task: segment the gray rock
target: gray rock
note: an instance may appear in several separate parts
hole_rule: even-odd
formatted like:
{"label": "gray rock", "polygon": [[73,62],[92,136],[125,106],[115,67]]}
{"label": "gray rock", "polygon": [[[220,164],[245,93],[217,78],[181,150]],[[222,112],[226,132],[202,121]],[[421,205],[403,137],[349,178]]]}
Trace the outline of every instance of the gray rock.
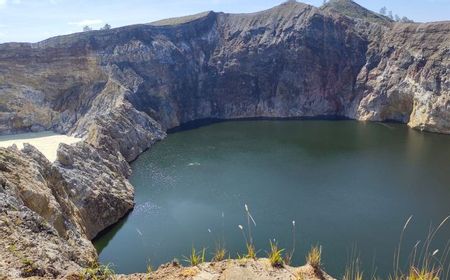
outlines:
{"label": "gray rock", "polygon": [[[3,97],[0,108],[7,123],[0,125],[0,132],[15,132],[43,128],[84,136],[91,134],[92,145],[106,144],[95,131],[114,130],[113,142],[107,144],[117,146],[127,160],[132,160],[156,140],[164,137],[163,131],[189,121],[206,118],[227,119],[249,117],[312,117],[333,116],[375,121],[392,120],[408,123],[413,128],[445,133],[449,133],[449,118],[448,114],[449,86],[450,35],[448,22],[423,23],[397,23],[371,12],[348,0],[333,0],[320,9],[292,1],[262,12],[250,14],[229,14],[209,12],[179,19],[172,19],[146,25],[136,25],[56,37],[34,44],[0,44],[0,63],[3,79],[8,85],[0,88]],[[144,118],[149,123],[141,125]],[[137,120],[137,127],[131,126]]]}

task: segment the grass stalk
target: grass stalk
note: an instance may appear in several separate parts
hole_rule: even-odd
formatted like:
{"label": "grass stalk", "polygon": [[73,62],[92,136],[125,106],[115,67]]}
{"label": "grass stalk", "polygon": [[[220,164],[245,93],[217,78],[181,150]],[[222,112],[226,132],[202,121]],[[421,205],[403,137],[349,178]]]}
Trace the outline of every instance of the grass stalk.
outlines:
{"label": "grass stalk", "polygon": [[321,258],[322,250],[321,246],[315,245],[316,246],[312,246],[306,258],[306,262],[314,268],[316,269],[320,268],[321,264]]}
{"label": "grass stalk", "polygon": [[204,248],[200,251],[202,252],[197,252],[195,248],[193,247],[192,247],[190,255],[188,257],[184,256],[184,258],[185,262],[186,262],[192,266],[196,266],[204,262],[205,262],[205,258],[206,248]]}
{"label": "grass stalk", "polygon": [[268,253],[268,258],[272,267],[280,268],[284,266],[284,263],[282,253],[285,250],[283,249],[279,249],[277,243],[270,240],[269,239],[270,246],[270,250]]}

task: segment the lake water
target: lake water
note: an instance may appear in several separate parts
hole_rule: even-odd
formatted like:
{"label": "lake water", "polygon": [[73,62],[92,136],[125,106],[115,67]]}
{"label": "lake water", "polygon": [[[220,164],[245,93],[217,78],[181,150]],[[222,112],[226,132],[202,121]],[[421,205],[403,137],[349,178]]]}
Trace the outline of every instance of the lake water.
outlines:
{"label": "lake water", "polygon": [[[392,260],[402,228],[409,216],[414,215],[405,233],[404,250],[408,253],[417,240],[424,240],[431,222],[438,225],[450,212],[450,136],[418,132],[399,124],[361,123],[353,121],[236,121],[218,123],[171,134],[132,163],[133,173],[131,180],[136,189],[136,207],[130,215],[95,241],[102,263],[113,263],[117,273],[144,272],[149,261],[154,267],[189,254],[192,245],[199,249],[206,246],[211,253],[219,239],[224,239],[231,256],[244,252],[244,241],[238,225],[247,226],[243,204],[248,204],[257,225],[252,231],[260,257],[264,256],[270,239],[276,239],[281,247],[290,248],[292,220],[296,221],[296,236],[297,244],[294,265],[304,265],[306,253],[312,244],[322,244],[324,268],[336,278],[342,275],[350,248],[358,246],[367,276],[375,266],[380,276],[392,271]],[[446,225],[436,236],[432,247],[443,249],[445,242],[450,238],[450,225]]]}

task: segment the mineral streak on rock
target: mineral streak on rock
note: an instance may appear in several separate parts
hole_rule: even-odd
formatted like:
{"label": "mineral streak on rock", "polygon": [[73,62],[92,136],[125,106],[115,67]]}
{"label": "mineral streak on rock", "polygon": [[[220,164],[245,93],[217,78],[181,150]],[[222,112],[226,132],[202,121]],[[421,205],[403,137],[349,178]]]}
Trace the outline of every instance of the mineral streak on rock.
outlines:
{"label": "mineral streak on rock", "polygon": [[[290,1],[268,10],[250,14],[230,14],[211,12],[153,23],[54,37],[38,43],[9,43],[0,45],[0,134],[49,130],[81,137],[87,140],[70,146],[61,143],[55,163],[50,163],[34,147],[0,149],[0,275],[12,277],[35,275],[57,277],[87,265],[96,255],[90,239],[124,215],[133,207],[133,189],[126,178],[130,175],[129,162],[157,141],[164,138],[166,130],[190,121],[208,118],[225,119],[255,117],[345,117],[359,120],[403,122],[416,129],[450,134],[450,22],[418,23],[397,23],[367,10],[349,0],[332,0],[320,8]],[[30,262],[22,263],[23,258],[28,258]]]}

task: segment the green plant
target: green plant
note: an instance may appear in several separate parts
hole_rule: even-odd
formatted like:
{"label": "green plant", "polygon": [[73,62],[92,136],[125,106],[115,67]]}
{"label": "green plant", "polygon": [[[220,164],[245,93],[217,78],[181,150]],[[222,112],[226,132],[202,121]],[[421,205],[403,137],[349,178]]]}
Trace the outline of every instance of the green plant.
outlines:
{"label": "green plant", "polygon": [[[243,235],[246,245],[247,254],[242,257],[245,258],[249,258],[256,259],[257,257],[257,253],[255,248],[253,244],[249,242],[246,236],[245,231],[242,225],[238,225]],[[239,258],[241,258],[240,255]]]}
{"label": "green plant", "polygon": [[202,251],[197,253],[195,248],[193,246],[190,254],[188,257],[184,256],[184,260],[192,266],[196,266],[201,263],[205,262],[205,256],[206,248],[203,248]]}
{"label": "green plant", "polygon": [[31,276],[36,268],[33,261],[30,260],[26,258],[22,258],[21,261],[23,266],[22,267],[22,276]]}
{"label": "green plant", "polygon": [[248,244],[246,245],[247,251],[247,255],[246,253],[245,258],[257,259],[255,258],[257,258],[257,253],[255,248],[253,244]]}
{"label": "green plant", "polygon": [[[223,218],[224,218],[224,214],[222,211],[222,236],[217,238],[215,249],[213,256],[211,260],[213,262],[218,262],[224,260],[226,257],[227,251],[225,248],[224,243],[225,245],[225,240],[223,231],[224,227],[224,223]],[[208,232],[212,234],[213,234],[213,231],[212,230],[208,228]]]}
{"label": "green plant", "polygon": [[150,260],[148,260],[146,268],[146,272],[147,274],[146,279],[149,280],[150,280],[150,273],[154,271],[152,266]]}
{"label": "green plant", "polygon": [[224,260],[227,252],[225,248],[224,247],[219,245],[216,249],[214,253],[214,255],[212,259],[213,262],[218,262]]}
{"label": "green plant", "polygon": [[316,245],[317,246],[312,246],[306,258],[307,263],[316,269],[320,267],[321,265],[321,247]]}
{"label": "green plant", "polygon": [[14,244],[13,244],[9,246],[8,249],[11,253],[16,254],[17,248],[18,247]]}
{"label": "green plant", "polygon": [[268,253],[268,258],[272,267],[279,267],[277,268],[283,267],[284,262],[283,261],[282,251],[283,253],[284,249],[279,249],[277,243],[270,240],[270,250]]}
{"label": "green plant", "polygon": [[21,276],[24,277],[38,276],[42,276],[44,275],[44,271],[37,266],[33,261],[29,259],[19,250],[18,249],[14,243],[13,245],[9,246],[8,249],[16,258],[19,258],[22,264],[21,271]]}
{"label": "green plant", "polygon": [[100,264],[97,262],[92,262],[90,266],[83,271],[82,275],[82,279],[87,280],[106,280],[115,279],[115,273],[112,269],[110,264],[104,265]]}

